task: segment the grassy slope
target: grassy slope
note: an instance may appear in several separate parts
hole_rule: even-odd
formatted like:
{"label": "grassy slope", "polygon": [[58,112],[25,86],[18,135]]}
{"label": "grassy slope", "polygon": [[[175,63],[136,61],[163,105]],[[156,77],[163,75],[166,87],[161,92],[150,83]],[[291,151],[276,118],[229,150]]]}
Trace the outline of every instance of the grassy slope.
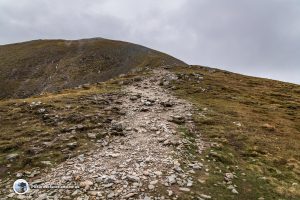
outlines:
{"label": "grassy slope", "polygon": [[170,56],[142,46],[125,42],[102,39],[86,39],[73,41],[59,40],[39,40],[21,43],[0,46],[0,98],[22,98],[27,97],[45,92],[50,92],[68,88],[72,88],[82,84],[90,83],[94,83],[107,80],[123,73],[126,73],[135,68],[142,67],[149,65],[153,66],[184,63]]}
{"label": "grassy slope", "polygon": [[[50,93],[40,96],[35,96],[24,99],[13,99],[0,101],[0,178],[8,178],[11,174],[14,178],[17,171],[22,171],[47,170],[47,166],[40,161],[49,161],[55,166],[66,159],[93,149],[95,141],[88,138],[87,133],[102,133],[96,137],[99,139],[110,135],[106,129],[109,125],[111,120],[118,120],[121,114],[112,104],[119,98],[112,98],[110,97],[121,95],[120,90],[120,81],[123,84],[134,81],[139,81],[134,78],[141,72],[135,72],[122,77],[117,77],[106,82],[91,85],[82,89],[69,89],[54,93]],[[74,133],[68,129],[77,125],[83,125],[84,129],[79,129]],[[6,157],[15,153],[19,154],[18,158],[12,161],[7,160]],[[68,148],[67,143],[77,142],[77,148]],[[31,102],[41,102],[41,104],[34,106]],[[45,109],[44,113],[40,113],[40,109]]]}
{"label": "grassy slope", "polygon": [[[212,147],[207,149],[199,159],[203,161],[209,170],[209,175],[204,171],[198,174],[199,178],[206,182],[195,184],[194,189],[200,193],[209,194],[216,199],[257,199],[261,197],[268,199],[300,199],[300,153],[300,86],[276,81],[245,76],[214,69],[194,66],[190,68],[180,67],[172,69],[180,77],[179,81],[173,83],[176,88],[175,92],[179,97],[187,99],[195,104],[199,111],[195,116],[198,129],[204,139],[212,143]],[[237,177],[233,182],[237,187],[239,194],[232,194],[224,182],[224,176],[225,172],[235,172]],[[195,73],[205,78],[200,80]],[[192,147],[190,153],[195,153]]]}

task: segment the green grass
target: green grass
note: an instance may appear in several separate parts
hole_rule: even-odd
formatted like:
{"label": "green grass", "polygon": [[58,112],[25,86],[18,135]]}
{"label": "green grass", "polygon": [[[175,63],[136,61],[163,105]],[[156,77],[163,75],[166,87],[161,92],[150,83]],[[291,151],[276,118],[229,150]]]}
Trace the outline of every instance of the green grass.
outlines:
{"label": "green grass", "polygon": [[[190,68],[180,67],[170,69],[180,77],[179,81],[173,82],[175,94],[192,102],[199,110],[194,116],[197,129],[203,139],[213,145],[197,158],[203,161],[209,170],[209,176],[204,172],[198,173],[199,179],[206,179],[205,183],[195,185],[194,189],[210,195],[215,199],[257,199],[261,197],[268,199],[300,199],[300,159],[299,155],[300,149],[300,133],[299,129],[300,119],[300,86],[271,80],[255,78],[198,66],[194,66]],[[238,178],[233,181],[237,186],[238,194],[232,194],[224,185],[223,181],[225,172],[235,172]],[[193,73],[201,74],[204,78],[200,80]]]}

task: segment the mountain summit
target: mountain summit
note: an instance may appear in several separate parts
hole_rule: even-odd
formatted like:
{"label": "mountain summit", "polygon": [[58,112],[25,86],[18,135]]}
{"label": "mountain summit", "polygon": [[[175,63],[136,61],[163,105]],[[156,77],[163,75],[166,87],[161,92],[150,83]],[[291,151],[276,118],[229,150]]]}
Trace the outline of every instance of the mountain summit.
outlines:
{"label": "mountain summit", "polygon": [[185,65],[183,62],[168,55],[142,46],[130,43],[99,38],[94,39],[72,40],[38,40],[27,42],[0,46],[0,98],[22,98],[47,92],[52,92],[63,89],[70,88],[85,84],[89,84],[107,80],[114,77],[140,67],[145,66],[178,65]]}

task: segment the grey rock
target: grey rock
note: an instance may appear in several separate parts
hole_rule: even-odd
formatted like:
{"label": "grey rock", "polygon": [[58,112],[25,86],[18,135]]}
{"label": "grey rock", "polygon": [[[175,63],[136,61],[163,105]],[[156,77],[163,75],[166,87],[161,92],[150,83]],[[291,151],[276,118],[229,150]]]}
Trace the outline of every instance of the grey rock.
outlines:
{"label": "grey rock", "polygon": [[125,195],[124,198],[127,199],[132,197],[138,194],[136,193],[129,193]]}
{"label": "grey rock", "polygon": [[183,124],[185,122],[185,118],[181,116],[177,115],[175,116],[171,116],[171,120],[170,121],[177,124]]}
{"label": "grey rock", "polygon": [[107,176],[109,175],[103,175],[103,176],[96,178],[96,182],[100,183],[99,182],[106,184],[110,183],[114,183],[116,181],[116,177],[113,175]]}
{"label": "grey rock", "polygon": [[233,173],[225,173],[225,176],[224,177],[225,181],[229,182],[230,181],[234,178],[234,177]]}
{"label": "grey rock", "polygon": [[107,197],[108,198],[110,199],[111,198],[115,197],[115,193],[113,192],[112,192],[108,194]]}
{"label": "grey rock", "polygon": [[96,139],[96,135],[97,137],[96,133],[87,133],[87,136],[92,139]]}
{"label": "grey rock", "polygon": [[136,176],[132,175],[127,175],[126,179],[129,181],[134,182],[139,182],[140,180],[140,178]]}
{"label": "grey rock", "polygon": [[167,180],[170,185],[176,183],[176,175],[173,174],[169,176],[168,175]]}
{"label": "grey rock", "polygon": [[13,153],[6,156],[7,161],[8,160],[11,161],[16,160],[19,156],[19,154],[17,153]]}
{"label": "grey rock", "polygon": [[163,107],[173,107],[174,105],[174,103],[169,101],[165,101],[160,103]]}
{"label": "grey rock", "polygon": [[7,197],[12,198],[16,195],[15,193],[11,193],[7,195]]}
{"label": "grey rock", "polygon": [[80,182],[79,186],[80,184],[80,188],[81,187],[85,188],[87,191],[90,187],[91,186],[93,185],[93,182],[89,180],[85,180],[85,181]]}
{"label": "grey rock", "polygon": [[73,149],[74,149],[78,146],[77,142],[70,142],[72,143],[67,143],[67,147],[72,150]]}

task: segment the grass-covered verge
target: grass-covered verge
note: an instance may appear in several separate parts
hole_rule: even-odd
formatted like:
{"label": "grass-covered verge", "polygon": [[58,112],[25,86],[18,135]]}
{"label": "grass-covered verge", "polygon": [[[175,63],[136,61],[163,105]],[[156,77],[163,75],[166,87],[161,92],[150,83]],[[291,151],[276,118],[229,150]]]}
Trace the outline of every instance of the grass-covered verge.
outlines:
{"label": "grass-covered verge", "polygon": [[[170,69],[177,74],[180,79],[172,83],[175,94],[193,103],[200,110],[193,115],[198,130],[203,140],[212,145],[201,154],[197,153],[194,148],[190,148],[190,153],[195,155],[204,165],[203,170],[196,174],[198,181],[193,185],[193,189],[196,193],[210,195],[214,199],[300,199],[300,159],[299,155],[300,149],[300,86],[276,81],[245,76],[214,69],[197,66],[189,67],[179,67]],[[224,179],[225,173],[234,173],[233,183],[228,183]],[[234,185],[239,194],[234,194],[228,185]]]}

